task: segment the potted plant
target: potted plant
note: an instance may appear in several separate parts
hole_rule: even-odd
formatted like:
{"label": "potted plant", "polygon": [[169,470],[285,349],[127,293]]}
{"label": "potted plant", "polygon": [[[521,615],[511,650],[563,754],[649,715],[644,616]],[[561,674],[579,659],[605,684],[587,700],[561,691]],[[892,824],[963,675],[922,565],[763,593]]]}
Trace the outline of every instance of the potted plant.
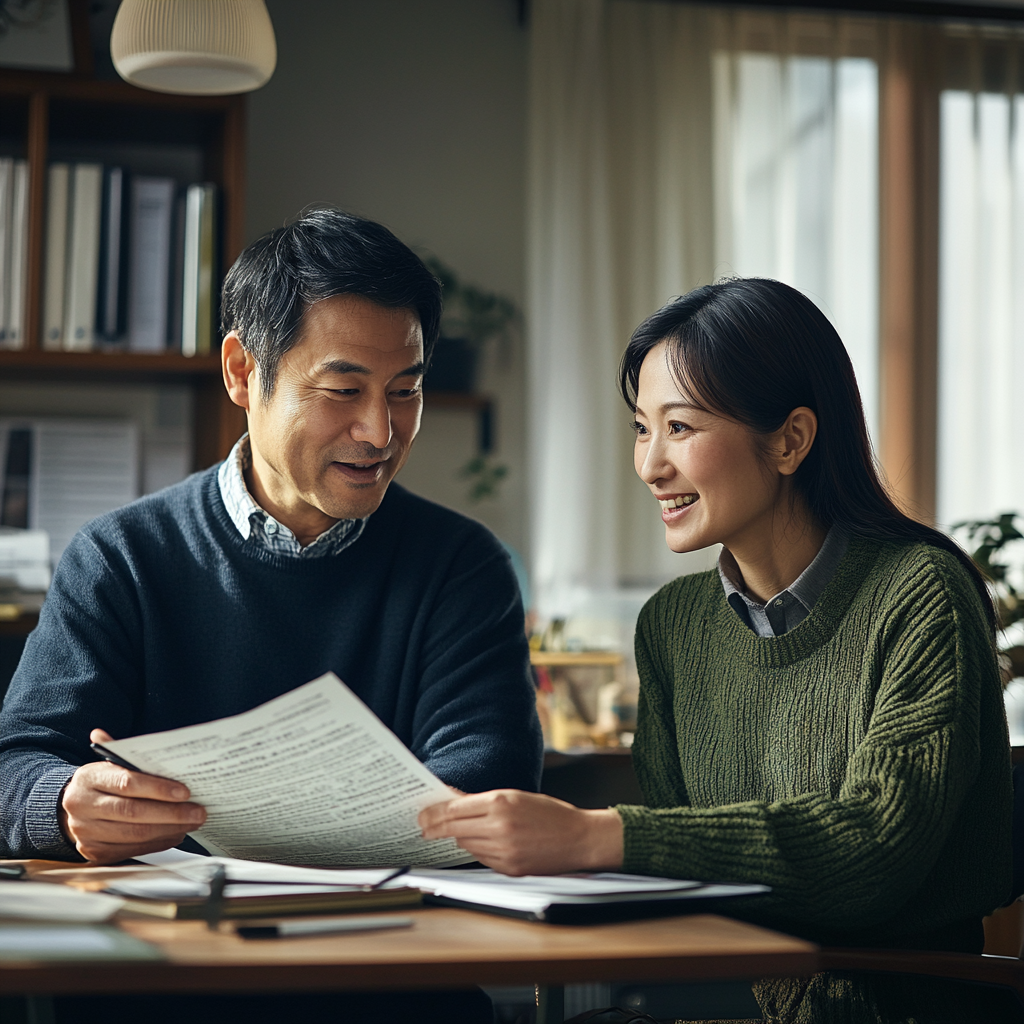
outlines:
{"label": "potted plant", "polygon": [[470,393],[475,389],[480,353],[491,338],[506,344],[510,342],[513,330],[519,321],[519,312],[514,303],[504,296],[463,283],[452,269],[435,257],[428,257],[423,261],[441,282],[444,305],[440,336],[425,378],[424,386],[427,390]]}
{"label": "potted plant", "polygon": [[[973,561],[991,583],[1000,631],[1005,631],[1008,627],[1024,620],[1024,597],[1009,580],[1010,564],[1002,560],[1001,553],[1007,544],[1024,538],[1024,534],[1014,525],[1020,515],[1011,511],[991,520],[967,521],[954,524],[953,531],[963,530],[971,545],[978,544],[970,553]],[[1024,646],[1016,645],[1000,650],[1000,663],[1003,674],[1004,685],[1011,679],[1024,676]]]}

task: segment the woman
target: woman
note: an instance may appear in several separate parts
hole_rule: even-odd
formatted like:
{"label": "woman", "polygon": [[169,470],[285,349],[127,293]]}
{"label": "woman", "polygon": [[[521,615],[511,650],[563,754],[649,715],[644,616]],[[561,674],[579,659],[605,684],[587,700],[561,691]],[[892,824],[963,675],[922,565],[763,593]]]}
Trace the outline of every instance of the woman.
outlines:
{"label": "woman", "polygon": [[669,548],[681,552],[721,543],[719,571],[683,577],[661,589],[645,606],[637,626],[636,655],[641,684],[634,761],[647,806],[587,811],[541,795],[504,791],[465,796],[424,812],[420,820],[428,837],[452,836],[483,863],[510,874],[606,869],[701,879],[766,882],[773,892],[737,910],[750,919],[827,944],[981,951],[983,917],[1009,896],[1011,769],[994,645],[994,614],[982,576],[952,540],[904,516],[888,497],[875,471],[851,362],[835,330],[811,301],[780,282],[747,279],[702,287],[659,310],[635,331],[621,364],[621,391],[635,414],[635,469],[660,503]]}

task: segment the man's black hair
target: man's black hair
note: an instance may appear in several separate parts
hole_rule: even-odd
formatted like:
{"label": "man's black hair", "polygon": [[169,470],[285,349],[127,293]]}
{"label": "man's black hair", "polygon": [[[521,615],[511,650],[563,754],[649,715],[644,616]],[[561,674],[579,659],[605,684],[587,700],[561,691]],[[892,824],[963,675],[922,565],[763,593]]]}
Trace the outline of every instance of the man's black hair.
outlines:
{"label": "man's black hair", "polygon": [[439,332],[442,302],[440,284],[414,252],[381,224],[332,208],[325,207],[308,210],[291,223],[266,234],[246,247],[228,272],[222,290],[221,313],[222,336],[235,331],[245,349],[253,355],[259,368],[264,400],[272,396],[280,359],[297,340],[303,316],[312,303],[340,294],[359,295],[387,308],[409,308],[418,315],[423,334],[424,364],[428,365]]}

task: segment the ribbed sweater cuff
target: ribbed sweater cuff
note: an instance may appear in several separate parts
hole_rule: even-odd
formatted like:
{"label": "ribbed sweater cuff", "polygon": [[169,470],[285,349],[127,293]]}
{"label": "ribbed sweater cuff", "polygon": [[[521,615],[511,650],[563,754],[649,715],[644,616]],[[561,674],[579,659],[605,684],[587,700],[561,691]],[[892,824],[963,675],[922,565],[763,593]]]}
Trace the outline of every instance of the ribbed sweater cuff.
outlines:
{"label": "ribbed sweater cuff", "polygon": [[663,831],[646,806],[619,805],[614,808],[622,819],[624,848],[623,855],[623,871],[627,873],[661,875],[665,873],[665,868],[657,854],[664,841]]}
{"label": "ribbed sweater cuff", "polygon": [[77,854],[73,846],[69,843],[61,830],[58,819],[58,808],[63,790],[76,770],[74,765],[60,763],[46,771],[36,782],[29,794],[26,805],[26,829],[30,839],[40,854],[55,859],[75,858]]}

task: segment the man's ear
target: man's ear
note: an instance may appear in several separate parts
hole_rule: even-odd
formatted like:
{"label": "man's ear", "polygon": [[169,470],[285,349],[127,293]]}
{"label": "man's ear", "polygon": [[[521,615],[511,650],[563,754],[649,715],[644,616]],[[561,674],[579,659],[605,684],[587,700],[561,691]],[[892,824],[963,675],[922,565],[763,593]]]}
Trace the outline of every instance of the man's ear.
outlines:
{"label": "man's ear", "polygon": [[255,399],[258,386],[258,377],[255,359],[243,346],[236,332],[232,331],[223,340],[221,348],[222,374],[225,386],[231,400],[248,412],[250,408],[250,402]]}
{"label": "man's ear", "polygon": [[789,414],[785,423],[778,432],[779,443],[776,449],[776,464],[780,474],[786,476],[794,474],[809,453],[816,437],[818,423],[816,413],[808,407],[798,407]]}

